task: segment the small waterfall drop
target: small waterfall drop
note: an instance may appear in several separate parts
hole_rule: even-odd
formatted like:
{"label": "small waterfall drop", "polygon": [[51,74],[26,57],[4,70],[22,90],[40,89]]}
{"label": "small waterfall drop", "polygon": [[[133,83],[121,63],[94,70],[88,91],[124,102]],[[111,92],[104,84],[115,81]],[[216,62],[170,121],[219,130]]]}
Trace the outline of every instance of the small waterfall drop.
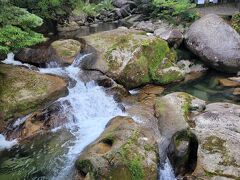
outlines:
{"label": "small waterfall drop", "polygon": [[165,162],[162,168],[161,166],[159,172],[160,173],[160,177],[159,180],[177,180],[175,177],[174,172],[170,163],[169,159],[167,157],[165,161]]}

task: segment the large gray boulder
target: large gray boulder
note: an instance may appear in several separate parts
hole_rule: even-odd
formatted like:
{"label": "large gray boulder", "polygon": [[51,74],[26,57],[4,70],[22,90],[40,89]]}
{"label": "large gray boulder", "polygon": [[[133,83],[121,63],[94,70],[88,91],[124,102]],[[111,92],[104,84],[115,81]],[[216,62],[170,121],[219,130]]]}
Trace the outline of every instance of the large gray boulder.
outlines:
{"label": "large gray boulder", "polygon": [[240,175],[240,155],[239,151],[240,147],[240,106],[228,103],[213,103],[206,106],[205,112],[194,117],[193,120],[195,123],[196,127],[194,128],[194,132],[197,137],[199,142],[198,153],[197,167],[193,175],[200,177],[209,179],[212,178],[220,179],[220,177],[227,177],[233,179],[239,179]]}
{"label": "large gray boulder", "polygon": [[185,36],[185,41],[188,48],[195,54],[200,57],[200,59],[212,67],[218,70],[226,72],[234,73],[240,71],[240,37],[238,33],[229,25],[222,19],[218,15],[210,14],[203,17],[191,25]]}

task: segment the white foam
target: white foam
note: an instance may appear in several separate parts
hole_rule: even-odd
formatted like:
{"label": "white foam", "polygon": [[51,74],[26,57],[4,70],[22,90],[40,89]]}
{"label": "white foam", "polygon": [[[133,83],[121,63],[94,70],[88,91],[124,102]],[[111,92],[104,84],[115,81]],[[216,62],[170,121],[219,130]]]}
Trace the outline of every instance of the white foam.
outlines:
{"label": "white foam", "polygon": [[14,59],[14,54],[13,53],[9,53],[7,56],[7,58],[3,61],[2,62],[6,64],[15,65],[20,65],[25,66],[29,68],[31,68],[31,65],[26,63],[23,63]]}
{"label": "white foam", "polygon": [[160,168],[160,176],[159,180],[177,180],[175,177],[174,172],[170,163],[169,159],[167,158],[165,162],[163,167]]}
{"label": "white foam", "polygon": [[[60,168],[53,169],[56,175],[56,176],[51,179],[66,179],[69,175],[76,159],[80,154],[84,147],[86,146],[96,139],[103,131],[108,121],[114,117],[118,115],[123,115],[122,111],[114,100],[112,96],[106,95],[103,89],[95,84],[94,82],[90,82],[86,84],[81,81],[80,78],[82,72],[80,68],[78,67],[81,61],[87,55],[85,55],[75,60],[72,65],[64,68],[40,68],[40,73],[49,73],[63,76],[67,76],[72,79],[76,81],[76,85],[69,89],[69,95],[58,100],[62,103],[64,114],[67,114],[69,122],[66,126],[75,137],[75,139],[72,146],[68,147],[69,148],[68,153],[63,156],[64,162],[64,167]],[[65,104],[66,101],[69,101],[68,105]]]}
{"label": "white foam", "polygon": [[0,151],[5,149],[9,149],[10,148],[16,144],[17,144],[17,140],[7,141],[5,137],[1,134],[0,135]]}

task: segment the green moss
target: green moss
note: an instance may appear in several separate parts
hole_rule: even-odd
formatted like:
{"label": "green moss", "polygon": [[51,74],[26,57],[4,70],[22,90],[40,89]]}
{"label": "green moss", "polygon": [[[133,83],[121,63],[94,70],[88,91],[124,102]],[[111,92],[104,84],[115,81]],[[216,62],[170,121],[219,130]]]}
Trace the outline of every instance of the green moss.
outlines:
{"label": "green moss", "polygon": [[184,130],[179,132],[178,133],[177,135],[174,139],[175,143],[177,146],[180,145],[181,142],[184,141],[189,141],[191,137],[192,139],[193,135],[189,130]]}
{"label": "green moss", "polygon": [[155,80],[156,83],[163,84],[167,84],[177,81],[181,80],[185,77],[183,77],[183,73],[180,71],[173,69],[163,69],[163,70],[157,73],[155,74],[157,74],[157,78]]}
{"label": "green moss", "polygon": [[125,162],[131,175],[131,179],[136,180],[140,180],[144,179],[144,170],[142,164],[143,159],[145,158],[138,154],[136,154],[133,150],[133,144],[135,144],[139,137],[139,133],[138,131],[134,131],[132,135],[127,142],[127,143],[122,146],[120,150],[120,154],[123,160],[123,162]]}
{"label": "green moss", "polygon": [[232,22],[231,23],[233,28],[239,33],[240,33],[240,13],[236,13],[236,14],[232,16]]}
{"label": "green moss", "polygon": [[212,177],[217,176],[229,178],[233,179],[240,180],[240,178],[230,174],[223,174],[223,173],[219,171],[220,172],[211,172],[204,169],[205,176],[208,177]]}
{"label": "green moss", "polygon": [[156,72],[161,66],[164,67],[165,67],[165,64],[160,62],[163,62],[163,60],[167,55],[170,51],[169,46],[168,48],[167,42],[164,41],[160,39],[156,39],[150,46],[144,47],[143,52],[144,56],[148,59],[149,65],[149,74],[152,80],[158,80],[158,77],[156,77]]}
{"label": "green moss", "polygon": [[208,151],[212,154],[217,153],[224,153],[226,150],[226,148],[224,144],[225,144],[225,140],[218,138],[220,137],[214,136],[211,136],[207,137],[202,146],[202,148]]}
{"label": "green moss", "polygon": [[182,108],[185,120],[188,121],[189,121],[189,114],[190,114],[192,99],[193,101],[194,97],[186,93],[181,93],[177,96],[182,99],[183,103]]}
{"label": "green moss", "polygon": [[155,147],[148,144],[145,144],[144,147],[145,151],[155,151]]}
{"label": "green moss", "polygon": [[157,99],[155,105],[155,115],[156,117],[160,117],[162,113],[163,114],[166,112],[167,108],[166,103],[162,100]]}
{"label": "green moss", "polygon": [[12,67],[7,65],[0,65],[0,75],[1,73],[0,80],[0,108],[1,116],[3,116],[3,119],[6,120],[28,114],[29,113],[35,110],[44,104],[46,100],[48,91],[50,90],[51,83],[53,83],[52,80],[49,80],[46,75],[42,75],[35,72],[27,70],[23,68],[16,67]]}
{"label": "green moss", "polygon": [[131,173],[132,177],[133,180],[139,180],[144,179],[144,172],[142,166],[142,157],[140,156],[136,157],[138,156],[134,157],[134,159],[129,162],[129,169]]}
{"label": "green moss", "polygon": [[212,136],[207,137],[204,141],[202,145],[202,147],[203,149],[208,151],[210,154],[214,154],[217,153],[221,154],[222,161],[218,164],[225,166],[232,166],[240,168],[239,167],[239,166],[234,158],[229,157],[228,152],[228,151],[225,145],[226,143],[226,141],[216,136],[212,135]]}

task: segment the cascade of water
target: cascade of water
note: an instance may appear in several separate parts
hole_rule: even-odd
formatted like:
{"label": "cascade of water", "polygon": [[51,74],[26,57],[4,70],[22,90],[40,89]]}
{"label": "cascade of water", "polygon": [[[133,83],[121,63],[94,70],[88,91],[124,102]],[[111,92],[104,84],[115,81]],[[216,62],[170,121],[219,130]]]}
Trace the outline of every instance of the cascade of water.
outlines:
{"label": "cascade of water", "polygon": [[60,103],[61,102],[69,101],[71,107],[67,106],[63,103],[62,104],[68,114],[70,124],[68,126],[70,130],[75,137],[73,144],[69,149],[67,154],[64,156],[65,161],[64,166],[59,172],[59,167],[53,179],[65,179],[69,175],[70,171],[74,164],[74,162],[84,147],[96,139],[104,129],[105,126],[110,119],[118,115],[123,115],[122,111],[118,107],[117,103],[113,99],[111,96],[107,96],[102,88],[98,86],[96,86],[94,82],[90,82],[86,84],[81,81],[79,77],[81,76],[82,71],[78,66],[82,59],[88,55],[83,55],[78,58],[74,61],[72,65],[65,68],[48,68],[40,69],[40,72],[45,73],[51,73],[59,75],[67,76],[72,79],[76,81],[76,86],[69,88],[69,92],[68,96],[59,99]]}
{"label": "cascade of water", "polygon": [[17,140],[9,141],[8,142],[2,134],[0,134],[0,151],[6,149],[8,149],[15,145],[17,142]]}
{"label": "cascade of water", "polygon": [[172,168],[172,167],[168,158],[166,158],[165,162],[163,167],[160,168],[160,178],[158,179],[163,180],[176,180],[173,169]]}

